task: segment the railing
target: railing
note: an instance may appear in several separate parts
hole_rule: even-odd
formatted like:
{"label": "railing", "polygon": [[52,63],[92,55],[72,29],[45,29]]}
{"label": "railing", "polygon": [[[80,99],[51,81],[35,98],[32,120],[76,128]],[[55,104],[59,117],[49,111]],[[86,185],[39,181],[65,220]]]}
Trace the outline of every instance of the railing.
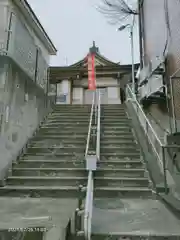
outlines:
{"label": "railing", "polygon": [[98,109],[97,113],[98,111],[97,120],[97,134],[96,147],[96,151],[97,161],[100,161],[100,134],[101,136],[100,131],[100,127],[101,111],[101,95],[99,90],[98,93],[98,102],[97,111]]}
{"label": "railing", "polygon": [[[88,181],[86,191],[85,207],[84,212],[84,234],[85,240],[90,240],[91,238],[91,231],[92,219],[93,203],[94,183],[93,177],[93,173],[96,169],[97,160],[101,159],[100,158],[100,113],[101,115],[100,106],[101,108],[100,101],[100,92],[96,90],[93,95],[93,99],[92,103],[91,110],[89,125],[87,140],[85,155],[86,163],[86,169],[89,171],[88,176]],[[89,154],[89,151],[90,139],[92,136],[91,134],[93,129],[97,130],[96,131],[96,143],[95,154]],[[92,125],[93,121],[93,117],[95,117],[94,126]]]}
{"label": "railing", "polygon": [[127,101],[131,101],[133,107],[137,115],[139,121],[149,142],[152,147],[153,151],[155,154],[158,160],[158,163],[160,167],[161,171],[163,175],[164,181],[164,186],[166,194],[168,191],[167,179],[166,166],[165,151],[166,147],[161,141],[157,135],[150,122],[144,112],[141,106],[137,100],[135,95],[132,91],[129,85],[127,85],[126,89],[126,93]]}
{"label": "railing", "polygon": [[87,140],[85,154],[85,159],[88,154],[89,147],[90,139],[92,128],[93,115],[95,110],[95,91],[93,94],[93,97],[91,109],[90,118],[88,132]]}

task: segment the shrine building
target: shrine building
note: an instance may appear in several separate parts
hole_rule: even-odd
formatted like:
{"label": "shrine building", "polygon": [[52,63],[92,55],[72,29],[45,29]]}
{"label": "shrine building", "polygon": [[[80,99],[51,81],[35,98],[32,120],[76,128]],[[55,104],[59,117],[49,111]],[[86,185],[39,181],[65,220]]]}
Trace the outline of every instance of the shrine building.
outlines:
{"label": "shrine building", "polygon": [[[56,84],[56,104],[92,104],[93,91],[88,89],[88,77],[87,58],[87,54],[83,59],[69,66],[50,67],[50,84]],[[131,81],[131,65],[121,65],[120,63],[116,63],[109,60],[103,56],[101,54],[98,47],[97,48],[94,41],[93,46],[89,49],[89,53],[95,54],[95,60],[96,82],[96,86],[101,92],[101,98],[102,104],[119,104],[123,102],[124,96],[125,85]],[[137,69],[139,64],[135,64],[135,69]]]}

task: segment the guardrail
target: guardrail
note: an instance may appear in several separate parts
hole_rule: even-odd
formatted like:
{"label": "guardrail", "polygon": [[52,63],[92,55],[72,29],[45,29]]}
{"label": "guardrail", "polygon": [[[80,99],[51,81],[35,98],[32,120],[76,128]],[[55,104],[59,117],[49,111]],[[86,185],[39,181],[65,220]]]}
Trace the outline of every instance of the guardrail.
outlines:
{"label": "guardrail", "polygon": [[167,146],[164,145],[159,138],[156,133],[147,117],[144,112],[141,106],[137,100],[135,95],[132,91],[129,85],[127,85],[126,90],[126,100],[127,102],[130,101],[136,113],[140,123],[148,140],[152,147],[153,151],[155,154],[158,160],[158,163],[159,165],[164,178],[164,183],[165,193],[168,193],[167,175],[166,168],[166,161],[165,150]]}
{"label": "guardrail", "polygon": [[[86,163],[86,169],[89,171],[88,176],[88,181],[86,191],[86,195],[84,213],[84,234],[85,240],[91,240],[91,232],[92,220],[93,202],[94,184],[93,173],[96,169],[97,160],[101,159],[100,158],[100,113],[101,115],[100,106],[101,108],[100,99],[100,92],[96,90],[93,95],[93,99],[92,103],[91,110],[89,125],[87,140],[85,155]],[[94,152],[93,153],[89,153],[89,147],[92,130],[94,128],[96,131],[96,147]],[[92,125],[93,121],[93,116],[95,117],[94,126]]]}

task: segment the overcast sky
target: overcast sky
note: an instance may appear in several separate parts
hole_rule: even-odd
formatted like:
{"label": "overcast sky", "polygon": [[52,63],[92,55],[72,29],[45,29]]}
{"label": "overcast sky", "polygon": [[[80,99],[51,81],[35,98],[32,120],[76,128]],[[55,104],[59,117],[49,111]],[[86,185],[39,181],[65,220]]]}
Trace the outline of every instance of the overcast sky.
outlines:
{"label": "overcast sky", "polygon": [[[118,26],[109,25],[106,18],[96,10],[95,6],[98,0],[33,0],[28,0],[28,1],[58,50],[58,56],[51,58],[51,65],[65,65],[67,57],[67,61],[68,65],[80,60],[86,55],[94,40],[99,48],[101,54],[107,58],[115,62],[121,62],[121,64],[126,64],[131,63],[130,46],[130,42],[128,30],[124,30],[123,32],[117,32],[116,29]],[[139,55],[138,32],[136,28],[134,41],[135,51],[135,61],[139,62]]]}

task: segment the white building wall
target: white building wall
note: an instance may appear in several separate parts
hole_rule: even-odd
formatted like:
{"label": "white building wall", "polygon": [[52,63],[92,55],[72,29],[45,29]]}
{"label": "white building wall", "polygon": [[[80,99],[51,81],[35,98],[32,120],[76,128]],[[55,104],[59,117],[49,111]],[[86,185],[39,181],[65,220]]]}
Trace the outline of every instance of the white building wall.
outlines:
{"label": "white building wall", "polygon": [[120,98],[120,89],[117,87],[110,87],[106,88],[108,89],[108,104],[119,104],[121,103]]}
{"label": "white building wall", "polygon": [[[68,80],[63,80],[61,83],[57,84],[57,104],[70,104],[71,102],[71,82]],[[60,101],[60,99],[64,94],[66,97],[65,101]]]}
{"label": "white building wall", "polygon": [[[119,104],[121,103],[120,96],[120,86],[117,79],[112,78],[108,77],[110,78],[97,78],[96,83],[98,89],[98,87],[103,88],[107,88],[107,94],[105,90],[104,92],[104,104]],[[86,88],[88,87],[88,80],[85,78],[81,80],[77,80],[73,81],[73,85],[77,86],[77,87],[81,85],[82,86]],[[87,97],[86,94],[86,90],[83,90],[86,97],[85,96],[84,101],[88,102],[88,103],[92,102],[92,95],[87,93]]]}
{"label": "white building wall", "polygon": [[83,99],[84,91],[82,90],[85,90],[81,87],[79,87],[75,88],[77,87],[73,88],[73,94],[72,99],[73,97],[72,102],[74,104],[83,104]]}

